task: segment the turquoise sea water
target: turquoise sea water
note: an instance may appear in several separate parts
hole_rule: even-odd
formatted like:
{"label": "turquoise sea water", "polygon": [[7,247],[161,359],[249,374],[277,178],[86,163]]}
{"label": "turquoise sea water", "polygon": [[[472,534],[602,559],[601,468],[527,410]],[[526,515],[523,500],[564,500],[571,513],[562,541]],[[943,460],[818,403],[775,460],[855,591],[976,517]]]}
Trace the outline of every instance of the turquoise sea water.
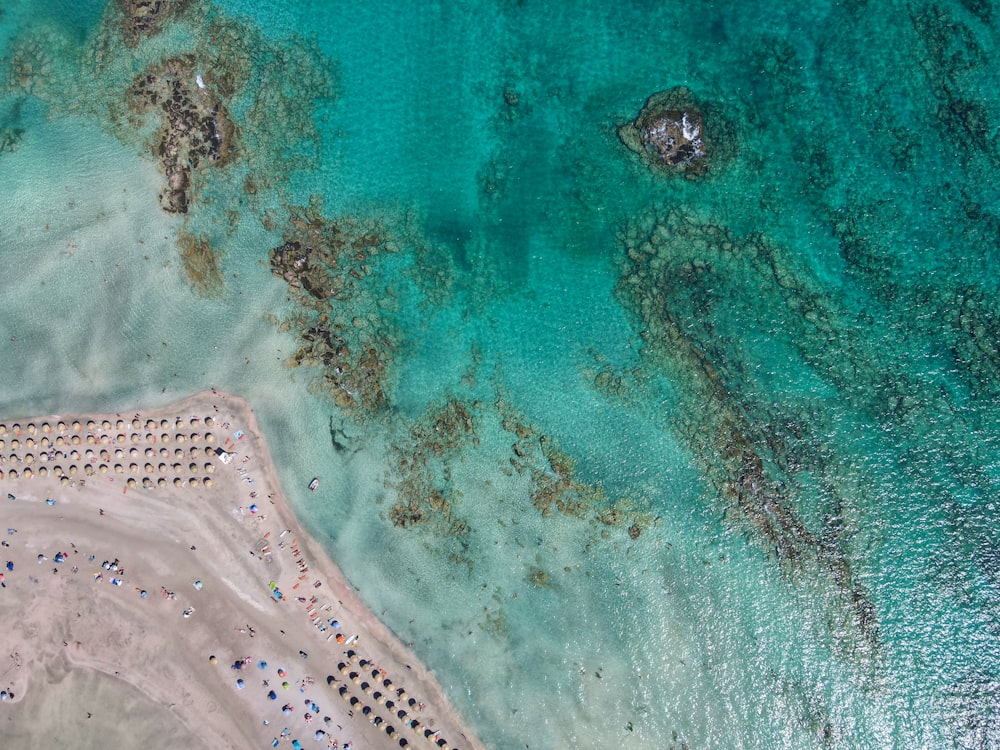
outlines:
{"label": "turquoise sea water", "polygon": [[[377,613],[433,669],[459,710],[490,748],[1000,747],[1000,525],[997,519],[1000,371],[997,20],[989,4],[973,2],[714,3],[472,2],[463,4],[191,2],[158,33],[127,49],[114,4],[7,1],[0,10],[0,235],[5,271],[0,278],[0,411],[11,415],[158,404],[213,385],[246,395],[260,416],[291,501]],[[239,127],[231,161],[198,169],[188,214],[164,213],[153,114],[129,115],[125,91],[150,65],[184,54]],[[616,126],[636,116],[650,94],[683,84],[734,126],[735,157],[700,181],[654,175],[617,139]],[[321,195],[323,225],[377,235],[380,243],[346,296],[310,312],[270,268],[268,252],[295,234],[287,207],[304,205]],[[339,406],[319,363],[289,368],[299,332],[324,310],[352,348],[377,351],[385,399],[371,409]],[[205,295],[188,283],[177,239],[204,236],[219,259],[222,281]],[[393,509],[413,502],[420,520],[400,527]],[[303,491],[313,474],[324,480],[316,496]]]}

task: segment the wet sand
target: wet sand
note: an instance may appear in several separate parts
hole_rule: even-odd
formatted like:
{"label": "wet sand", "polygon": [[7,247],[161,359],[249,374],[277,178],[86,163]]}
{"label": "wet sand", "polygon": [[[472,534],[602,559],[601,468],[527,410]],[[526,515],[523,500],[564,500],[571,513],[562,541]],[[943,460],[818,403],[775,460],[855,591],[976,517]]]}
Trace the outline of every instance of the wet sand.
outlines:
{"label": "wet sand", "polygon": [[[362,603],[320,546],[302,531],[284,499],[256,419],[244,400],[219,392],[203,392],[182,403],[151,412],[0,419],[0,517],[0,573],[0,692],[0,745],[23,748],[191,747],[260,748],[292,746],[374,748],[425,747],[482,748],[446,699],[435,679]],[[226,463],[215,453],[218,447],[230,455]]]}

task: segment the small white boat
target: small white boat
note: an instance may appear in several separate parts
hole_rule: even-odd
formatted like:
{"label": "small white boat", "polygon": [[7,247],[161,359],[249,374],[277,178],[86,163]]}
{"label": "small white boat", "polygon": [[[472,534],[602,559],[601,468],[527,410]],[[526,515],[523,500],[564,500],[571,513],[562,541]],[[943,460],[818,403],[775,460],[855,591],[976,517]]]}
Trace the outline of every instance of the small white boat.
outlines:
{"label": "small white boat", "polygon": [[315,492],[319,485],[320,481],[318,477],[314,477],[309,484],[308,487],[309,490]]}

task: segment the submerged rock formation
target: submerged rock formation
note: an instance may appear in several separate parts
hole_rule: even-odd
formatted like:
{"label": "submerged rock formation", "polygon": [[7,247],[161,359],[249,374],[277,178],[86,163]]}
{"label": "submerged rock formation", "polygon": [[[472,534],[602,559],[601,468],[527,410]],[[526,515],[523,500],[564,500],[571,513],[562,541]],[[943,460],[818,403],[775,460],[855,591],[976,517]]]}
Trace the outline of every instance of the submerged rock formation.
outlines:
{"label": "submerged rock formation", "polygon": [[[775,328],[787,333],[790,344],[810,340],[835,341],[845,326],[834,303],[819,294],[809,276],[762,235],[740,236],[727,227],[678,209],[655,213],[625,233],[619,298],[633,315],[647,365],[665,375],[677,390],[678,401],[672,422],[675,434],[689,447],[702,474],[726,508],[726,518],[791,571],[825,569],[839,594],[841,611],[861,638],[849,649],[872,653],[879,647],[878,620],[871,596],[851,567],[850,538],[842,516],[846,504],[836,491],[839,467],[846,458],[833,453],[821,437],[832,429],[817,409],[795,399],[759,401],[757,385],[750,380],[758,362],[751,342],[765,339],[778,346]],[[829,360],[802,350],[802,360],[827,373],[833,366]],[[825,519],[815,513],[817,485],[821,504],[832,507]],[[854,355],[846,346],[831,347],[838,358]],[[760,333],[755,321],[781,321]],[[859,361],[855,376],[863,371]]]}
{"label": "submerged rock formation", "polygon": [[690,90],[683,86],[653,94],[647,101],[637,117],[619,128],[618,135],[623,144],[642,157],[651,170],[665,174],[683,174],[691,177],[705,175],[711,166],[718,166],[732,155],[734,140],[732,127],[712,106],[698,102]]}
{"label": "submerged rock formation", "polygon": [[118,0],[121,12],[121,25],[122,35],[127,47],[134,48],[144,39],[159,33],[168,20],[173,16],[178,14],[188,4],[190,0]]}
{"label": "submerged rock formation", "polygon": [[194,59],[190,56],[179,56],[150,67],[135,79],[128,92],[129,105],[137,115],[156,109],[161,110],[161,125],[156,136],[155,154],[160,158],[167,180],[167,190],[159,196],[163,209],[170,213],[186,213],[189,205],[192,173],[204,164],[225,162],[236,132],[223,103],[211,94],[194,68]]}
{"label": "submerged rock formation", "polygon": [[319,367],[320,376],[313,383],[313,389],[332,398],[343,411],[361,421],[371,418],[387,407],[386,382],[387,370],[392,361],[397,334],[386,312],[394,305],[393,295],[386,291],[388,282],[381,267],[387,257],[398,249],[379,227],[362,225],[349,219],[331,220],[322,216],[320,199],[316,198],[308,207],[288,207],[291,214],[283,244],[271,250],[269,256],[272,273],[285,281],[300,314],[282,324],[283,328],[294,330],[299,347],[290,360],[290,366]]}

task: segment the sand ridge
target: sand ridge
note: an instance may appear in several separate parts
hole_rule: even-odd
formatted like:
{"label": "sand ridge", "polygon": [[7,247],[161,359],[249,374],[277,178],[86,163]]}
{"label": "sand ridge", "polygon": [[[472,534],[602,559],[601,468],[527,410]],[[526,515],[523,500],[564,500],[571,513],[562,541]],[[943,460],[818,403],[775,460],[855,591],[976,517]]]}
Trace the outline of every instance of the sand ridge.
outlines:
{"label": "sand ridge", "polygon": [[482,748],[457,715],[433,677],[365,606],[320,546],[299,527],[284,498],[254,413],[239,397],[212,390],[156,412],[85,417],[0,420],[0,490],[2,588],[0,598],[0,689],[8,693],[0,705],[0,739],[24,747],[125,747],[147,738],[146,746],[240,748],[281,746],[379,748],[416,747]]}

